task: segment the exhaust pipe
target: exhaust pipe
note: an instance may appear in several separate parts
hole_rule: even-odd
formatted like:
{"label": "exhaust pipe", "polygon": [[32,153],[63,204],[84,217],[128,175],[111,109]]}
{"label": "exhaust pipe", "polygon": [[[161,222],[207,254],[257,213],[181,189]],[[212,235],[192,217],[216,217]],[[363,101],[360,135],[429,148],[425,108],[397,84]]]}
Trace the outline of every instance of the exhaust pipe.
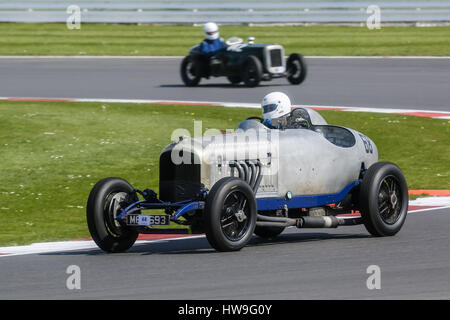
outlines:
{"label": "exhaust pipe", "polygon": [[[244,178],[244,172],[241,166],[237,161],[234,161],[229,164],[231,168],[236,168],[238,172],[238,177],[242,179]],[[234,170],[232,173],[232,176],[234,176]]]}
{"label": "exhaust pipe", "polygon": [[258,169],[257,177],[253,187],[254,194],[255,192],[255,195],[259,187],[260,183],[262,179],[262,163],[258,160],[257,159],[256,166]]}
{"label": "exhaust pipe", "polygon": [[284,227],[295,226],[298,228],[337,228],[338,226],[353,225],[362,224],[362,218],[338,218],[334,216],[316,216],[314,217],[306,216],[294,219],[290,218],[266,216],[257,214],[257,220],[256,225],[266,227]]}
{"label": "exhaust pipe", "polygon": [[245,161],[240,161],[239,163],[243,169],[244,173],[244,177],[242,179],[247,182],[248,182],[249,172],[249,170],[247,164],[246,165]]}
{"label": "exhaust pipe", "polygon": [[295,225],[299,228],[336,228],[339,224],[339,222],[337,218],[333,216],[318,216],[314,217],[307,216],[297,219],[297,225]]}
{"label": "exhaust pipe", "polygon": [[254,187],[254,184],[256,180],[256,176],[257,172],[256,171],[256,167],[251,161],[247,161],[247,163],[250,169],[251,175],[249,179],[249,184],[253,190]]}
{"label": "exhaust pipe", "polygon": [[243,180],[247,182],[250,186],[255,194],[256,194],[262,179],[262,164],[258,159],[255,163],[251,161],[247,160],[245,161],[232,161],[228,164],[232,168],[231,172],[231,176],[234,176],[234,168],[236,168],[238,172],[238,177]]}

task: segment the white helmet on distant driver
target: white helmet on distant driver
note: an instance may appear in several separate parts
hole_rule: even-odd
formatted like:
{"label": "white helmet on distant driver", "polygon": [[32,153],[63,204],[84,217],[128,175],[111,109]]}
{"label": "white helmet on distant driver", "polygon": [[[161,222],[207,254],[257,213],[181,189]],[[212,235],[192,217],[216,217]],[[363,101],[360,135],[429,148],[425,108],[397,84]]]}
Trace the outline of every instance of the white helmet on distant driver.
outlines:
{"label": "white helmet on distant driver", "polygon": [[204,32],[206,39],[210,40],[214,40],[219,38],[219,33],[217,24],[213,22],[209,22],[204,25]]}
{"label": "white helmet on distant driver", "polygon": [[262,100],[261,105],[263,112],[264,119],[275,119],[283,116],[291,112],[291,102],[288,96],[281,92],[272,92],[265,96]]}

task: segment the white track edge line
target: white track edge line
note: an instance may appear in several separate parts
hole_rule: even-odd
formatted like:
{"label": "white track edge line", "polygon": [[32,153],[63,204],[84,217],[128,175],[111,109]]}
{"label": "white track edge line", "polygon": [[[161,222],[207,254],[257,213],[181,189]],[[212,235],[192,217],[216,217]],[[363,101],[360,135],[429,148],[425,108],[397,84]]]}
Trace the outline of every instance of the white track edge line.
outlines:
{"label": "white track edge line", "polygon": [[[93,240],[80,240],[76,241],[70,241],[60,242],[50,243],[52,242],[44,243],[37,243],[29,245],[22,246],[18,246],[0,247],[0,258],[4,257],[19,256],[23,255],[40,254],[64,252],[73,251],[80,251],[85,250],[96,249],[100,250],[95,244]],[[190,236],[187,236],[172,238],[149,240],[140,240],[136,241],[136,245],[143,244],[158,243],[160,242],[178,240],[189,239],[204,238],[206,235],[194,235]],[[413,213],[432,211],[436,210],[449,209],[450,206],[445,206],[443,207],[438,207],[422,209],[419,209],[408,211],[408,214]],[[55,246],[46,250],[40,249],[42,250],[31,248],[41,245],[50,245],[54,244]],[[5,254],[5,251],[10,251],[14,249],[20,249],[22,248],[27,251],[21,252],[14,252]],[[80,247],[64,247],[63,244],[70,245],[68,244],[75,245],[79,242]]]}
{"label": "white track edge line", "polygon": [[[11,99],[24,99],[24,102],[36,100],[37,103],[42,100],[47,101],[76,102],[92,102],[115,103],[130,103],[145,104],[156,103],[197,104],[205,104],[216,105],[226,107],[258,108],[260,108],[260,105],[256,103],[228,102],[218,101],[195,101],[177,100],[155,99],[119,99],[97,98],[76,98],[46,97],[0,97],[0,100],[7,101]],[[401,109],[395,108],[363,107],[339,106],[315,105],[292,105],[295,107],[303,107],[323,109],[338,109],[342,111],[359,112],[386,113],[390,113],[394,114],[399,113],[436,113],[440,115],[433,118],[450,119],[450,111],[427,110],[423,109]],[[440,114],[446,114],[443,116]]]}
{"label": "white track edge line", "polygon": [[[89,250],[94,249],[101,250],[95,243],[93,240],[75,240],[73,241],[35,243],[28,245],[20,246],[16,246],[0,247],[0,258],[5,257],[26,255],[37,254],[41,254],[78,251]],[[134,245],[142,245],[146,244],[185,239],[193,239],[206,237],[203,235],[193,235],[191,236],[185,236],[172,238],[168,238],[149,240],[137,240]],[[14,252],[14,249],[23,250],[22,252]],[[41,248],[43,246],[49,246],[47,249]]]}
{"label": "white track edge line", "polygon": [[450,206],[443,206],[441,207],[427,208],[423,209],[419,209],[408,211],[408,214],[412,213],[421,212],[431,211],[435,210],[444,209],[450,209]]}

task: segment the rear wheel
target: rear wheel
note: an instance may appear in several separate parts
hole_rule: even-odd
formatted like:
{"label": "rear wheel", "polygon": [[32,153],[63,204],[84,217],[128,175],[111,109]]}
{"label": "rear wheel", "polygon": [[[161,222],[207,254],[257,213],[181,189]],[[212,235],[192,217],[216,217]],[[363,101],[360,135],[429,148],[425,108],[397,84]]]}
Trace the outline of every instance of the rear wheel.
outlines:
{"label": "rear wheel", "polygon": [[216,182],[209,193],[206,201],[205,210],[205,232],[208,240],[212,247],[219,251],[234,251],[239,250],[249,242],[253,234],[256,223],[256,201],[253,191],[249,185],[241,179],[233,177],[226,177]]}
{"label": "rear wheel", "polygon": [[290,83],[293,84],[297,85],[303,82],[307,74],[307,68],[302,55],[301,54],[293,53],[288,58],[286,63],[287,73],[287,78]]}
{"label": "rear wheel", "polygon": [[[130,248],[135,242],[138,236],[138,232],[130,229],[120,223],[116,219],[122,208],[129,204],[128,195],[133,191],[133,187],[125,180],[118,178],[106,178],[99,181],[93,188],[89,196],[87,206],[87,222],[90,233],[96,244],[103,250],[107,252],[123,252]],[[138,201],[137,197],[131,201]]]}
{"label": "rear wheel", "polygon": [[391,236],[399,232],[407,216],[408,204],[408,190],[406,181],[402,172],[395,164],[388,162],[379,162],[372,165],[365,174],[361,185],[359,201],[360,205],[361,213],[365,227],[373,236]]}
{"label": "rear wheel", "polygon": [[246,59],[243,66],[243,69],[241,77],[247,87],[254,87],[258,85],[262,79],[263,71],[262,65],[260,61],[257,57],[251,55],[246,58]]}
{"label": "rear wheel", "polygon": [[180,72],[181,76],[181,77],[185,85],[190,87],[198,85],[201,79],[201,69],[198,61],[196,61],[193,57],[189,56],[187,56],[182,60]]}

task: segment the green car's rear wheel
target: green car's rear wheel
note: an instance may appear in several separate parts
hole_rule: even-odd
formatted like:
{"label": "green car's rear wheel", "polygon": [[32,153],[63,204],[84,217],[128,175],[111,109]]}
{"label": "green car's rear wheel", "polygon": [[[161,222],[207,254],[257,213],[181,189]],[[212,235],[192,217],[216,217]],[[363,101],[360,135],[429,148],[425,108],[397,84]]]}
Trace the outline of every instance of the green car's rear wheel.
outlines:
{"label": "green car's rear wheel", "polygon": [[190,56],[186,56],[182,61],[180,70],[181,78],[185,85],[190,87],[198,85],[201,79],[201,69],[199,65],[198,66],[199,62],[194,59],[194,58]]}

